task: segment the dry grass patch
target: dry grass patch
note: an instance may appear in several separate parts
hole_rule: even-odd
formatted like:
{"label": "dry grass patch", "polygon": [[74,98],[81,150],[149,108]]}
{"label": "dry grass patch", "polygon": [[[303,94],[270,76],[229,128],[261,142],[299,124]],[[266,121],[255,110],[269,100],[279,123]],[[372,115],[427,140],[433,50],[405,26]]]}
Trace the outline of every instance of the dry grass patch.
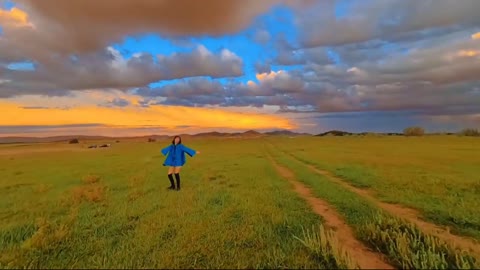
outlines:
{"label": "dry grass patch", "polygon": [[97,175],[86,175],[82,180],[83,185],[75,187],[71,190],[71,195],[66,199],[68,203],[73,203],[74,205],[82,203],[83,201],[95,203],[101,202],[106,199],[106,195],[107,187],[100,182],[101,177]]}
{"label": "dry grass patch", "polygon": [[317,230],[314,226],[311,230],[303,230],[303,234],[302,238],[295,236],[293,237],[298,240],[307,248],[314,259],[329,268],[354,269],[359,269],[358,265],[347,252],[340,246],[333,230],[327,230],[321,225]]}
{"label": "dry grass patch", "polygon": [[101,177],[97,175],[94,175],[90,174],[86,176],[82,179],[82,182],[85,184],[91,184],[98,183],[101,179]]}
{"label": "dry grass patch", "polygon": [[32,237],[24,242],[21,248],[30,249],[37,249],[45,251],[52,250],[56,249],[63,241],[65,241],[70,234],[70,230],[68,224],[56,224],[49,222],[46,218],[42,218],[38,220],[36,225],[38,228]]}
{"label": "dry grass patch", "polygon": [[0,254],[0,268],[11,268],[15,269],[22,268],[39,268],[39,258],[29,256],[32,252],[36,254],[43,254],[51,256],[56,252],[61,251],[72,237],[73,231],[78,215],[78,207],[70,208],[70,214],[62,221],[54,222],[46,218],[37,218],[35,225],[35,231],[32,236],[25,240],[18,246],[6,249]]}
{"label": "dry grass patch", "polygon": [[98,184],[91,184],[93,185],[89,185],[77,187],[72,190],[72,193],[73,201],[79,203],[83,201],[92,202],[100,202],[105,200],[105,192],[106,188],[104,185]]}
{"label": "dry grass patch", "polygon": [[39,185],[35,187],[34,192],[37,193],[45,193],[51,189],[52,187],[51,185],[39,184]]}

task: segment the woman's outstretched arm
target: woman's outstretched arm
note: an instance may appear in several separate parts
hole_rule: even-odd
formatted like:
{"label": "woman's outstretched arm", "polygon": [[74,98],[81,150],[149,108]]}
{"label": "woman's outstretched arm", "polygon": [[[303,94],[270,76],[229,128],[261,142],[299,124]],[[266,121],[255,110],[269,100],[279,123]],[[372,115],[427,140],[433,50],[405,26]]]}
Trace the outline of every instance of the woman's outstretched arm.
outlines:
{"label": "woman's outstretched arm", "polygon": [[189,155],[191,157],[192,157],[198,152],[199,154],[199,152],[189,148],[183,145],[182,144],[183,151]]}
{"label": "woman's outstretched arm", "polygon": [[166,147],[161,150],[161,152],[164,156],[165,155],[170,151],[171,145],[170,145]]}

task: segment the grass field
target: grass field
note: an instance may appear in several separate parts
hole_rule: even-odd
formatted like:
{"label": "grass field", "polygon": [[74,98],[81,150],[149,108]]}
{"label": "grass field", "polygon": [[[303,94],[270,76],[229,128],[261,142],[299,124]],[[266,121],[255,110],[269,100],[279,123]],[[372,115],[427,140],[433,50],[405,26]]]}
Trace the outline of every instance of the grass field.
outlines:
{"label": "grass field", "polygon": [[[166,190],[169,185],[160,149],[167,145],[167,141],[154,143],[122,141],[104,149],[86,149],[86,144],[72,145],[56,143],[24,145],[20,144],[0,145],[0,268],[301,268],[352,268],[379,265],[363,260],[357,249],[348,244],[341,232],[351,230],[359,248],[367,249],[385,264],[395,268],[480,268],[480,262],[480,141],[476,138],[428,136],[421,138],[391,137],[269,137],[254,139],[194,139],[183,143],[203,153],[188,160],[182,172],[182,191]],[[418,222],[396,210],[395,205],[418,212]],[[325,208],[314,208],[317,203]]]}

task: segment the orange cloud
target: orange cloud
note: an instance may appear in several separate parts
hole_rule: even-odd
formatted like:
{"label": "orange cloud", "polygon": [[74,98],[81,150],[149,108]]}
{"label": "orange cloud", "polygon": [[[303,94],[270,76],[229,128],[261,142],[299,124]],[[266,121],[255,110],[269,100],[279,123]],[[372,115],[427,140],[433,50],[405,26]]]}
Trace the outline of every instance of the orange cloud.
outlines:
{"label": "orange cloud", "polygon": [[28,18],[28,14],[22,10],[18,8],[15,7],[10,10],[6,10],[0,9],[0,22],[2,22],[16,26],[22,26],[31,25],[29,22]]}
{"label": "orange cloud", "polygon": [[[246,85],[251,87],[256,85],[257,84],[253,81],[250,80],[246,83],[248,84]],[[258,79],[258,74],[257,77]]]}
{"label": "orange cloud", "polygon": [[274,78],[282,73],[286,72],[282,70],[280,70],[276,72],[274,71],[269,72],[271,73],[258,73],[256,74],[256,78],[260,81],[265,80],[269,80],[274,79]]}
{"label": "orange cloud", "polygon": [[117,90],[112,90],[108,91],[104,90],[88,90],[84,91],[73,92],[71,95],[65,96],[44,97],[37,95],[26,95],[10,98],[9,100],[16,104],[21,104],[21,106],[34,107],[71,107],[88,106],[93,104],[97,105],[106,105],[112,102],[116,99],[120,99],[127,100],[132,105],[139,105],[142,98],[141,96],[130,94]]}
{"label": "orange cloud", "polygon": [[480,51],[476,50],[462,50],[458,52],[458,56],[465,57],[472,57],[476,56],[480,54]]}
{"label": "orange cloud", "polygon": [[480,32],[479,32],[477,33],[476,33],[471,36],[473,40],[479,40],[480,38]]}
{"label": "orange cloud", "polygon": [[72,108],[67,110],[61,109],[25,109],[15,103],[0,102],[0,107],[2,107],[2,113],[0,116],[0,124],[5,125],[65,125],[89,123],[95,123],[113,126],[122,126],[135,127],[156,126],[168,129],[174,129],[178,126],[194,126],[200,128],[220,128],[243,129],[263,129],[274,128],[291,129],[297,127],[287,119],[278,116],[262,114],[233,112],[215,108],[199,108],[175,106],[152,106],[148,108],[134,107],[115,108],[91,106],[83,106]]}

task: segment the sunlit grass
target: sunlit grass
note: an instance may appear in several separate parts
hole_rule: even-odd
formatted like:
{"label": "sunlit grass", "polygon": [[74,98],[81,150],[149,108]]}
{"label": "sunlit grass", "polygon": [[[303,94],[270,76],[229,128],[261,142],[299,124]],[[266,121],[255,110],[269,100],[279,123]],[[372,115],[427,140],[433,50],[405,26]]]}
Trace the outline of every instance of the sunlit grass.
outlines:
{"label": "sunlit grass", "polygon": [[329,268],[354,269],[359,269],[358,265],[352,257],[343,249],[341,247],[338,240],[332,230],[328,230],[321,226],[318,228],[313,227],[312,229],[304,230],[301,237],[294,237],[307,247],[315,258],[320,261]]}
{"label": "sunlit grass", "polygon": [[480,267],[480,262],[466,252],[456,249],[450,245],[434,237],[423,234],[413,225],[401,220],[397,218],[388,217],[384,215],[377,215],[363,227],[361,232],[362,238],[386,254],[400,267],[404,269],[470,269]]}
{"label": "sunlit grass", "polygon": [[331,172],[350,182],[353,186],[372,189],[382,201],[397,203],[420,210],[426,218],[438,224],[451,226],[453,232],[459,233],[474,237],[480,240],[480,203],[478,199],[480,192],[480,176],[479,172],[480,164],[480,139],[473,137],[441,136],[429,136],[418,138],[408,137],[375,137],[307,137],[300,140],[282,139],[277,138],[271,140],[278,149],[296,157],[303,162]]}
{"label": "sunlit grass", "polygon": [[317,197],[325,199],[330,203],[344,216],[346,221],[354,230],[358,238],[371,247],[385,254],[392,265],[401,268],[418,268],[449,269],[462,267],[473,268],[480,266],[478,259],[469,254],[455,248],[448,243],[443,242],[432,236],[426,235],[418,230],[414,225],[390,215],[358,195],[331,181],[325,177],[309,170],[299,161],[281,152],[275,151],[273,147],[268,147],[275,157],[281,164],[290,168],[295,174],[298,179],[308,185]]}
{"label": "sunlit grass", "polygon": [[[279,177],[261,151],[251,155],[251,149],[255,149],[256,141],[225,142],[220,148],[214,141],[197,141],[187,144],[193,148],[203,150],[202,155],[188,160],[182,174],[183,189],[180,193],[166,190],[169,184],[159,151],[165,143],[127,143],[117,144],[107,151],[93,149],[89,151],[26,153],[14,155],[0,155],[2,164],[0,192],[1,215],[7,221],[0,226],[0,267],[5,268],[190,268],[325,268],[328,262],[320,260],[294,236],[301,235],[304,227],[319,226],[322,220],[311,211],[308,205],[291,190],[289,184]],[[16,171],[22,171],[21,175],[15,176]]]}
{"label": "sunlit grass", "polygon": [[264,139],[212,139],[184,141],[189,147],[202,151],[201,155],[189,159],[182,171],[182,192],[173,192],[166,189],[169,185],[160,151],[169,141],[151,143],[122,141],[107,149],[86,149],[87,144],[72,145],[64,144],[4,145],[0,147],[0,268],[356,268],[356,261],[340,245],[332,232],[322,226],[322,219],[312,212],[308,204],[293,191],[289,182],[279,176],[267,156],[264,145],[271,144],[270,153],[279,163],[291,169],[299,180],[311,187],[315,195],[331,203],[354,230],[359,239],[386,255],[394,266],[409,268],[471,268],[479,265],[472,257],[433,237],[421,233],[412,225],[390,216],[346,189],[308,170],[306,163],[325,169],[344,178],[355,186],[375,190],[381,199],[419,208],[434,222],[451,225],[458,230],[470,235],[478,235],[479,216],[478,193],[479,143],[471,138],[430,137],[418,138],[313,138],[305,137],[293,139],[279,137]]}

